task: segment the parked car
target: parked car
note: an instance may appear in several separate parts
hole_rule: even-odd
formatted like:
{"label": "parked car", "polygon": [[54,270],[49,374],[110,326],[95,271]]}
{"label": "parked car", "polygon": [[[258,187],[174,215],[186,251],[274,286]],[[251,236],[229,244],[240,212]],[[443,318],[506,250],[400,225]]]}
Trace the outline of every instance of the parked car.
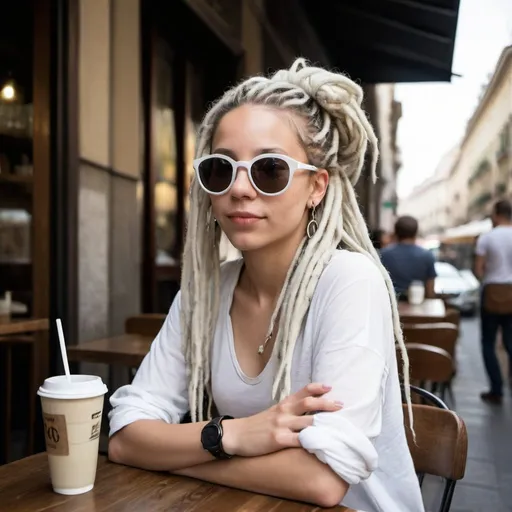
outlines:
{"label": "parked car", "polygon": [[459,270],[448,262],[435,262],[435,267],[437,275],[435,282],[435,292],[446,300],[447,304],[458,309],[465,315],[472,316],[478,311],[480,295],[480,283],[471,270]]}

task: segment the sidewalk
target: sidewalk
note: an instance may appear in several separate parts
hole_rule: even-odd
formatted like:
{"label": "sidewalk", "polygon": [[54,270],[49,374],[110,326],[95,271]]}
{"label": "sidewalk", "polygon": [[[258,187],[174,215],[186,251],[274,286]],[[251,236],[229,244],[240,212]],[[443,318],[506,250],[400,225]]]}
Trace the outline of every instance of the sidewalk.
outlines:
{"label": "sidewalk", "polygon": [[[480,353],[479,330],[479,319],[464,319],[461,325],[461,334],[458,350],[458,372],[454,387],[456,403],[455,409],[463,418],[467,427],[469,439],[468,458],[465,477],[456,487],[450,512],[512,512],[512,414],[510,390],[507,388],[503,406],[493,406],[483,403],[479,397],[480,393],[489,389]],[[440,480],[429,479],[424,494],[429,497],[434,496]],[[436,511],[434,500],[428,499],[426,503],[428,511]]]}

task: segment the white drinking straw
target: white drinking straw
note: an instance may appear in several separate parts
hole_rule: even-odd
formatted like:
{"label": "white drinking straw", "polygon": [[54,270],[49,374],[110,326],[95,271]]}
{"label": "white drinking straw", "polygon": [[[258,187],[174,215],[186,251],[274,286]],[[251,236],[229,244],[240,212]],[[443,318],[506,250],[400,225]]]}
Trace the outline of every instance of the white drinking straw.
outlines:
{"label": "white drinking straw", "polygon": [[61,319],[56,320],[61,353],[61,354],[65,372],[68,382],[71,382],[71,378],[66,348],[64,335],[62,326]]}

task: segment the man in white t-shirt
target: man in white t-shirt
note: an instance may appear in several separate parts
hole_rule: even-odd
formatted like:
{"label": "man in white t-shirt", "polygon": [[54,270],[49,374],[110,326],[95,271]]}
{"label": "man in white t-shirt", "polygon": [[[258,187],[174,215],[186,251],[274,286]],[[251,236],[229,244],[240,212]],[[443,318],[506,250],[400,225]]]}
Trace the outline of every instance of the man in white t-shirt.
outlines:
{"label": "man in white t-shirt", "polygon": [[[480,236],[477,243],[476,250],[475,273],[481,279],[483,287],[482,298],[485,293],[485,286],[493,284],[512,284],[512,204],[506,200],[502,200],[495,203],[492,214],[493,230]],[[501,328],[503,343],[509,355],[509,376],[512,376],[512,313],[508,314],[491,312],[487,310],[482,299],[481,314],[481,334],[482,352],[485,366],[491,386],[490,390],[481,394],[481,399],[489,403],[501,404],[503,381],[499,364],[496,354],[496,340],[498,329]]]}

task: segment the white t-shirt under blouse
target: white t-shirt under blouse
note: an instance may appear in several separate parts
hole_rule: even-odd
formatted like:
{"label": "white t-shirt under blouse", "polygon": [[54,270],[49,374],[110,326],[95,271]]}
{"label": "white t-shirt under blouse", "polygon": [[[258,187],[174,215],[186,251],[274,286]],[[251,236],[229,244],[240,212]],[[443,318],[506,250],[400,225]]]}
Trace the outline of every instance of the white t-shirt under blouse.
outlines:
{"label": "white t-shirt under blouse", "polygon": [[[329,466],[351,486],[342,504],[359,511],[372,512],[424,512],[421,493],[406,440],[393,334],[390,301],[383,277],[374,262],[364,255],[337,249],[321,275],[295,348],[292,366],[292,393],[312,382],[320,382],[334,387],[327,396],[345,403],[341,411],[314,414],[314,425],[300,432],[300,441],[303,447]],[[111,398],[110,436],[136,420],[151,419],[177,424],[189,410],[185,364],[180,333],[180,297],[178,293],[164,324],[131,384],[118,389]],[[213,398],[219,414],[245,418],[273,406],[271,391],[278,357],[275,350],[261,374],[254,378],[245,375],[237,361],[229,312],[243,262],[239,260],[223,264],[221,274],[221,301],[217,325],[211,352]]]}

